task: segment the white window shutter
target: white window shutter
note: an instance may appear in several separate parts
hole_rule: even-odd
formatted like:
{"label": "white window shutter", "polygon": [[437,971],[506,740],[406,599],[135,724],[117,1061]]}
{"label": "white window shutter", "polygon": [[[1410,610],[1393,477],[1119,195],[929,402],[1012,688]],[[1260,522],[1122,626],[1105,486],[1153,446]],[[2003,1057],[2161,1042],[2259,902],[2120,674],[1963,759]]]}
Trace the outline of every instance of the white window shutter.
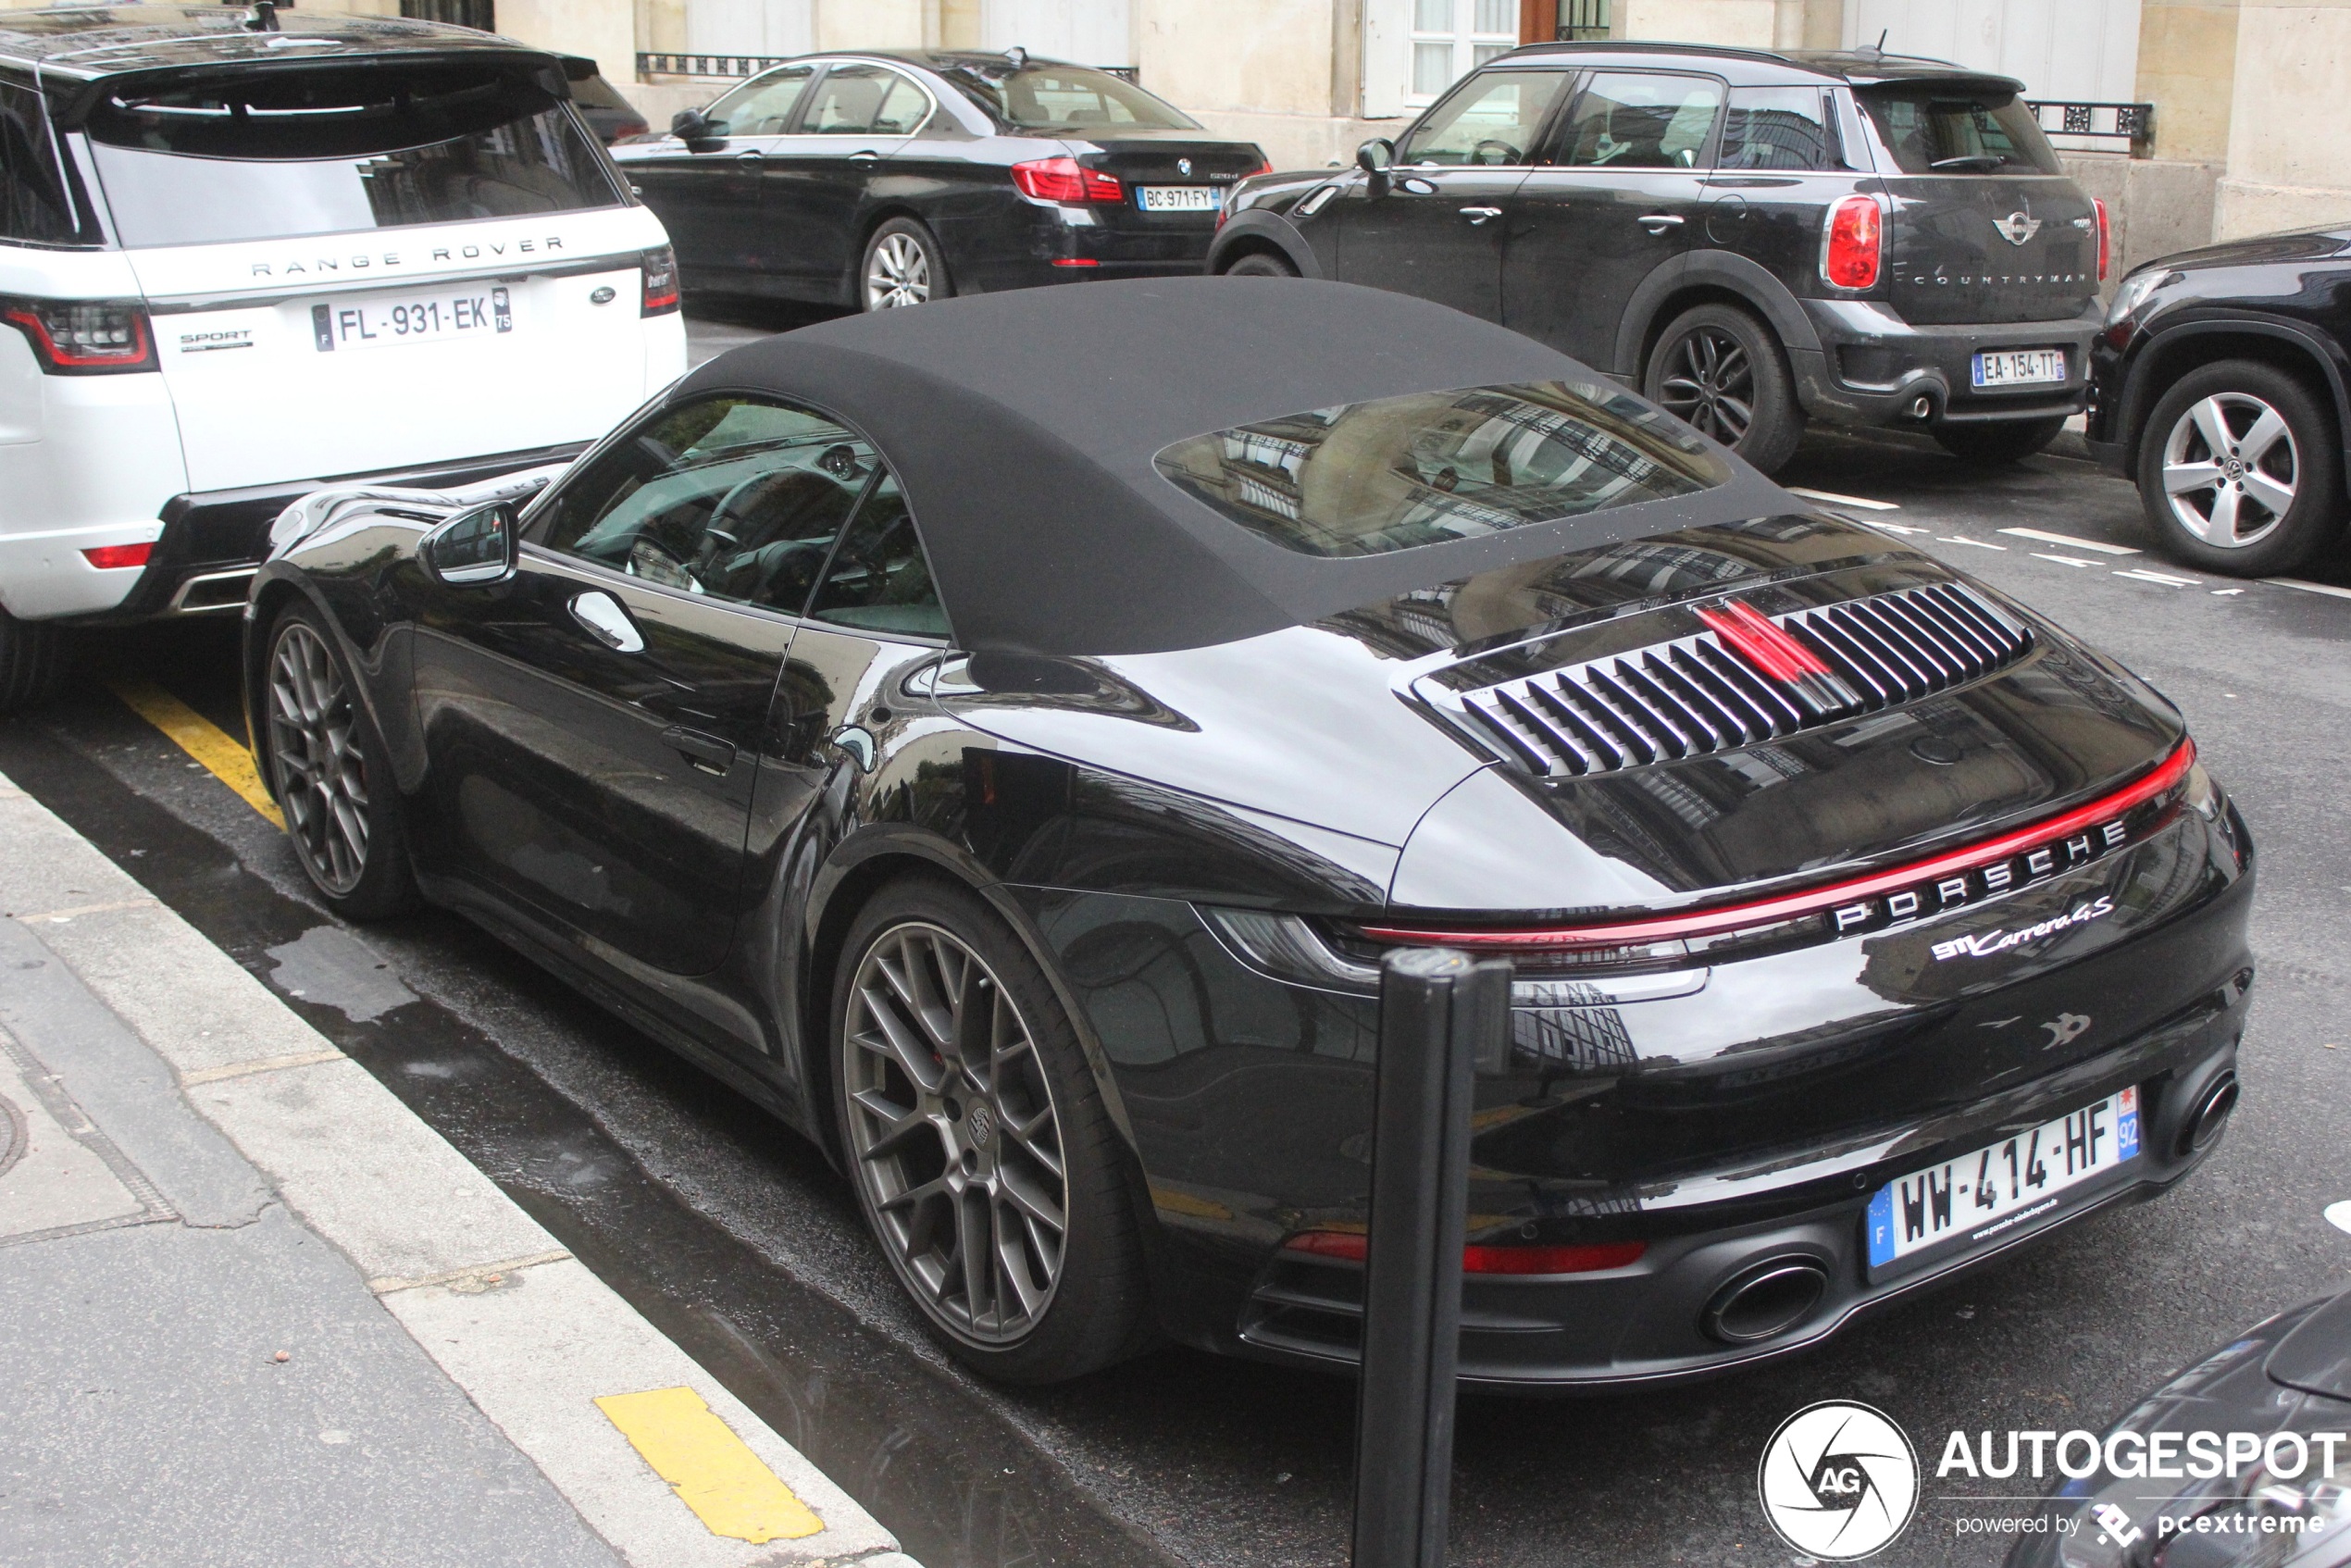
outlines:
{"label": "white window shutter", "polygon": [[1409,79],[1412,0],[1362,0],[1363,50],[1362,78],[1362,115],[1367,118],[1391,118],[1405,116]]}

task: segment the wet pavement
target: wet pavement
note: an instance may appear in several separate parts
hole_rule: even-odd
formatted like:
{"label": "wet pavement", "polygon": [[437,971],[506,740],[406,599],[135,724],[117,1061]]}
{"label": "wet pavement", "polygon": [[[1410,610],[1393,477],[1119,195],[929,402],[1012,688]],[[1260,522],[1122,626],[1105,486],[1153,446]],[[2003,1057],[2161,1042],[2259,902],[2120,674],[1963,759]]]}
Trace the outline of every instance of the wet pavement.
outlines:
{"label": "wet pavement", "polygon": [[[437,914],[347,932],[318,912],[276,831],[110,693],[110,676],[160,676],[179,697],[238,734],[230,627],[118,632],[59,705],[0,726],[0,765],[254,972],[397,1093],[635,1304],[869,1508],[928,1568],[1344,1562],[1352,1391],[1343,1381],[1168,1350],[1058,1390],[1005,1392],[964,1376],[927,1339],[859,1228],[848,1189],[812,1147],[461,920]],[[1786,1562],[1754,1499],[1755,1462],[1774,1425],[1816,1399],[1863,1398],[1897,1417],[1931,1461],[1951,1429],[2101,1426],[2150,1384],[2244,1325],[2346,1279],[2351,1245],[2320,1213],[2351,1195],[2342,1129],[2351,1100],[2351,844],[2339,830],[2340,737],[2351,731],[2351,599],[2201,577],[2161,562],[2000,532],[2013,527],[2146,551],[2134,493],[2082,464],[2049,458],[1987,478],[1917,441],[1812,437],[1785,480],[1895,506],[1856,511],[2045,610],[2120,656],[2185,707],[2208,762],[2237,796],[2264,855],[2254,939],[2263,969],[2245,1052],[2245,1104],[2216,1158],[2167,1201],[2097,1215],[1952,1288],[1865,1320],[1814,1355],[1694,1388],[1572,1401],[1469,1400],[1459,1437],[1453,1560],[1486,1565]],[[1919,1519],[1882,1562],[1990,1562],[1997,1548],[1955,1536],[1955,1516],[1999,1511],[1929,1476]],[[727,335],[744,338],[778,320],[750,311]]]}

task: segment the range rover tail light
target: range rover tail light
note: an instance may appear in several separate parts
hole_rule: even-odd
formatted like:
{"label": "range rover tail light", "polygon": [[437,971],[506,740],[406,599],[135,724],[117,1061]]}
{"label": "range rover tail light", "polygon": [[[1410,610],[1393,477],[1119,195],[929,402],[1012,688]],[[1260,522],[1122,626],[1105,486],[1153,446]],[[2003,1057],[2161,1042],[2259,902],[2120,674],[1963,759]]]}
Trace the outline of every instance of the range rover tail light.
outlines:
{"label": "range rover tail light", "polygon": [[144,566],[150,559],[153,549],[153,541],[137,543],[85,548],[81,552],[93,567],[103,570],[125,569]]}
{"label": "range rover tail light", "polygon": [[2110,225],[2108,208],[2103,200],[2093,198],[2096,219],[2097,267],[2097,280],[2102,283],[2108,277],[2110,255]]}
{"label": "range rover tail light", "polygon": [[1125,199],[1125,188],[1118,177],[1079,165],[1074,157],[1061,156],[1014,164],[1010,171],[1014,183],[1023,193],[1036,200],[1059,204],[1119,203]]}
{"label": "range rover tail light", "polygon": [[643,253],[641,261],[642,276],[641,316],[650,317],[679,310],[681,294],[678,274],[672,247],[665,246]]}
{"label": "range rover tail light", "polygon": [[157,367],[154,338],[145,308],[136,302],[0,299],[0,318],[22,330],[45,373],[59,375],[89,375],[155,370]]}
{"label": "range rover tail light", "polygon": [[1861,291],[1875,286],[1880,274],[1883,242],[1883,214],[1875,198],[1865,195],[1852,195],[1837,201],[1827,215],[1822,262],[1822,276],[1835,288]]}
{"label": "range rover tail light", "polygon": [[[1595,1272],[1629,1266],[1645,1255],[1646,1243],[1639,1240],[1574,1245],[1470,1244],[1463,1248],[1462,1272],[1473,1275],[1548,1276]],[[1364,1263],[1368,1254],[1368,1237],[1361,1232],[1313,1230],[1295,1234],[1285,1242],[1285,1251],[1343,1262]]]}

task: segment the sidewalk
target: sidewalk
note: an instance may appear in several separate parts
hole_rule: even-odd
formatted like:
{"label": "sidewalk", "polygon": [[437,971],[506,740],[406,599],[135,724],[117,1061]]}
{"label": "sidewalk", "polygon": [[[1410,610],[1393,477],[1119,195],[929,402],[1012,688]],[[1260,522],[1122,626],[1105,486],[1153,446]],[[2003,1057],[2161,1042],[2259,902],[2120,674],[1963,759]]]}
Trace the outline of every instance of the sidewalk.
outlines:
{"label": "sidewalk", "polygon": [[612,1291],[385,1089],[70,829],[0,776],[0,1561],[18,1568],[98,1564],[399,1568],[513,1563],[540,1568],[745,1568],[772,1564],[916,1568],[874,1520]]}

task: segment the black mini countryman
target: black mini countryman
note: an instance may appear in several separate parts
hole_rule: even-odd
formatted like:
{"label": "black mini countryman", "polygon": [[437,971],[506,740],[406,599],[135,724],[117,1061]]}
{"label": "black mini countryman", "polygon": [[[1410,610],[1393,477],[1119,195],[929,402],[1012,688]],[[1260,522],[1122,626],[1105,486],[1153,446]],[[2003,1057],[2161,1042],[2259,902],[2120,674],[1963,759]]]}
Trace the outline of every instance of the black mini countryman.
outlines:
{"label": "black mini countryman", "polygon": [[2100,1208],[2166,1189],[2205,1157],[2229,1114],[2250,984],[2251,844],[2170,703],[2043,617],[1892,538],[1816,512],[1639,397],[1530,339],[1429,304],[1329,282],[1187,278],[1005,294],[836,320],[735,350],[693,372],[529,499],[324,491],[286,512],[246,619],[252,733],[305,869],[338,913],[379,916],[423,896],[463,912],[774,1110],[837,1159],[896,1278],[958,1355],[993,1376],[1075,1375],[1165,1335],[1205,1348],[1337,1367],[1357,1353],[1378,961],[1398,945],[1456,945],[1515,961],[1513,1054],[1478,1090],[1461,1366],[1476,1382],[1536,1388],[1623,1384],[1716,1371],[1817,1342],[1851,1319]]}
{"label": "black mini countryman", "polygon": [[1212,271],[1334,278],[1417,294],[1521,330],[1630,384],[1770,473],[1791,454],[1806,421],[1922,429],[1968,460],[2001,463],[2042,449],[2082,407],[2108,242],[2104,210],[2066,177],[2014,81],[1926,58],[1618,44],[1537,44],[1499,56],[1464,79],[1395,140],[1365,143],[1356,170],[1270,174],[1237,192],[1208,263]]}

